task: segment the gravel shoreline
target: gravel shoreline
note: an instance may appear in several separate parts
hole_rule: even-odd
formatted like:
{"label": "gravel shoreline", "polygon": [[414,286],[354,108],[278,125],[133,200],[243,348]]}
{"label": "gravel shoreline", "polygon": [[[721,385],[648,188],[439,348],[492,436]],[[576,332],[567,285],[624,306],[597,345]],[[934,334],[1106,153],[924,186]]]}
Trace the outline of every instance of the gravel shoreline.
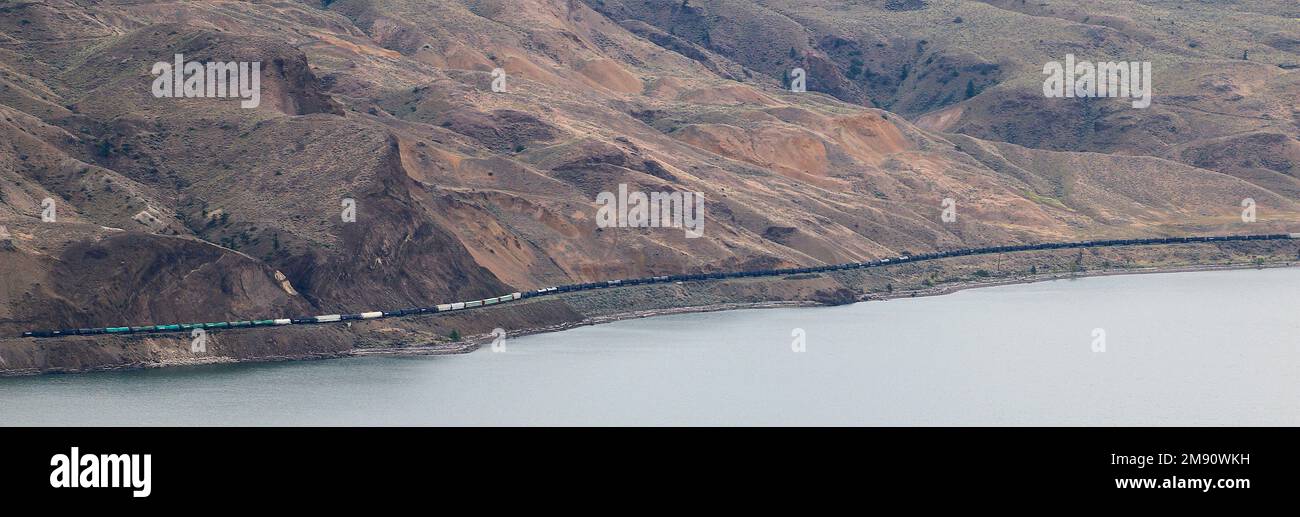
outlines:
{"label": "gravel shoreline", "polygon": [[[508,339],[624,320],[667,315],[747,309],[808,307],[942,295],[968,289],[1066,279],[1106,276],[1293,267],[1300,265],[1300,252],[1287,248],[1259,248],[1234,258],[1255,257],[1252,261],[1235,261],[1232,253],[1218,257],[1227,263],[1190,264],[1191,256],[1172,254],[1146,264],[1129,262],[1124,268],[1125,254],[1023,254],[1013,263],[975,259],[948,259],[945,263],[925,265],[901,265],[870,270],[623,287],[557,295],[446,317],[432,317],[397,323],[375,320],[356,328],[303,329],[271,338],[286,343],[278,349],[241,357],[222,353],[198,358],[185,353],[189,345],[148,338],[96,345],[126,349],[141,347],[146,351],[125,362],[30,368],[0,360],[0,377],[130,370],[220,364],[293,361],[368,356],[463,355],[493,342],[492,327],[506,327]],[[447,333],[458,328],[464,330],[460,341],[447,340]],[[318,341],[323,330],[334,343],[326,347]],[[241,332],[258,332],[254,328],[230,331],[232,337]],[[1254,253],[1262,250],[1271,253],[1266,260]],[[1087,268],[1071,271],[1069,266],[1086,264]],[[1213,262],[1213,257],[1198,257]]]}
{"label": "gravel shoreline", "polygon": [[[862,296],[852,303],[946,295],[963,290],[1081,278],[1113,276],[1275,268],[1300,267],[1300,263],[1284,262],[1263,264],[1208,265],[1091,271],[1072,274],[1052,273],[1013,278],[966,282],[957,282],[925,289],[900,291]],[[630,311],[594,316],[575,322],[522,329],[508,333],[509,338],[568,330],[580,327],[604,324],[619,321],[677,314],[700,313],[747,309],[811,307],[834,305],[808,300],[744,302],[684,306],[662,309]],[[444,345],[370,348],[355,351],[352,355],[444,355],[469,353],[491,343],[494,338],[490,333],[466,337],[464,341],[453,346]]]}

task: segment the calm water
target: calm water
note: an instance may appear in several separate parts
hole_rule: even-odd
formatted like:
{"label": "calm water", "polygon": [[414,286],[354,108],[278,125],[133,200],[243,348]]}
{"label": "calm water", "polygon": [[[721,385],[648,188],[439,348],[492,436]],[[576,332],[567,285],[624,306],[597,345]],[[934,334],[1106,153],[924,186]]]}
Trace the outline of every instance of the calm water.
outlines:
{"label": "calm water", "polygon": [[[373,357],[260,365],[232,365],[76,375],[0,379],[0,425],[576,425],[1300,425],[1300,268],[1093,278],[970,290],[946,296],[819,308],[753,310],[657,317],[508,340],[505,354],[485,349],[467,355],[411,358]],[[805,330],[806,352],[791,351],[795,327]],[[1095,328],[1105,329],[1105,352],[1092,352]]]}

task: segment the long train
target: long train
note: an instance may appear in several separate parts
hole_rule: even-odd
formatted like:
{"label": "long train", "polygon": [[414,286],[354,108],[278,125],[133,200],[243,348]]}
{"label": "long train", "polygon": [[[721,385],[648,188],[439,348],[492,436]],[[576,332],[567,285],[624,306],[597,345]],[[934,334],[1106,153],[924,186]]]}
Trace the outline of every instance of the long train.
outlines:
{"label": "long train", "polygon": [[159,325],[42,330],[23,332],[22,337],[45,338],[78,335],[190,332],[194,329],[220,329],[319,324],[358,320],[366,320],[461,311],[534,297],[604,288],[648,284],[817,273],[867,268],[964,256],[1038,250],[1212,242],[1300,239],[1300,232],[1283,234],[1183,237],[1108,240],[1021,245],[963,249],[910,256],[906,255],[869,261],[810,267],[659,276],[565,285],[509,294],[480,300],[442,304],[426,307],[414,307],[395,310],[290,318]]}

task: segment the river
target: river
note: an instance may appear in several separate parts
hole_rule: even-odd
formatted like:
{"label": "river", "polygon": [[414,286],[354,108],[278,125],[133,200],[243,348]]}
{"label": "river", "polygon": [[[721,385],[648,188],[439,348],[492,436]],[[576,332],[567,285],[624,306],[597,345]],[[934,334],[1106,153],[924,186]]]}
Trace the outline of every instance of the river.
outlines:
{"label": "river", "polygon": [[509,339],[500,353],[487,348],[454,356],[368,357],[281,363],[223,365],[0,379],[0,425],[989,425],[1300,425],[1300,268],[1096,277],[975,289],[934,297],[871,302],[837,307],[746,310],[662,316]]}

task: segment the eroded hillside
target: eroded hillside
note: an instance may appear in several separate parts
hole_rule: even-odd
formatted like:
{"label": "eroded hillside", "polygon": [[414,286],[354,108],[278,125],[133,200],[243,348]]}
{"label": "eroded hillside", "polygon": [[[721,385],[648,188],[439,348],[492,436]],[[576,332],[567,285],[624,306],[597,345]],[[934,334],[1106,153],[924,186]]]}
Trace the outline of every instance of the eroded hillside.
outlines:
{"label": "eroded hillside", "polygon": [[[1204,35],[1198,49],[1176,44],[1160,25],[1121,17],[1118,2],[1099,2],[1095,17],[1004,2],[665,2],[525,0],[339,0],[323,2],[10,2],[0,7],[0,219],[10,237],[0,242],[0,335],[35,328],[293,315],[421,305],[579,281],[676,273],[840,262],[949,247],[1100,237],[1275,231],[1298,220],[1296,76],[1295,13],[1238,5],[1243,21]],[[1042,60],[1088,48],[1152,53],[1160,76],[1183,78],[1160,89],[1151,110],[1124,110],[1122,101],[1088,102],[1036,97]],[[260,61],[262,103],[252,110],[226,98],[157,98],[151,92],[152,66],[177,54],[196,61]],[[645,192],[702,192],[707,200],[704,237],[691,239],[679,228],[598,228],[595,197],[623,185]],[[783,73],[796,64],[808,69],[810,93],[784,90]],[[1242,227],[1240,202],[1247,197],[1259,203],[1260,223]],[[939,220],[943,198],[954,198],[960,215],[952,224]],[[1233,61],[1230,41],[1249,43],[1250,59]],[[46,197],[58,207],[54,223],[41,220]],[[507,72],[505,92],[491,89],[497,67]],[[339,217],[345,200],[355,201],[355,223]],[[1161,17],[1175,8],[1155,1],[1143,8]],[[1180,34],[1197,29],[1188,16],[1174,18]],[[1239,29],[1257,21],[1266,31]]]}

